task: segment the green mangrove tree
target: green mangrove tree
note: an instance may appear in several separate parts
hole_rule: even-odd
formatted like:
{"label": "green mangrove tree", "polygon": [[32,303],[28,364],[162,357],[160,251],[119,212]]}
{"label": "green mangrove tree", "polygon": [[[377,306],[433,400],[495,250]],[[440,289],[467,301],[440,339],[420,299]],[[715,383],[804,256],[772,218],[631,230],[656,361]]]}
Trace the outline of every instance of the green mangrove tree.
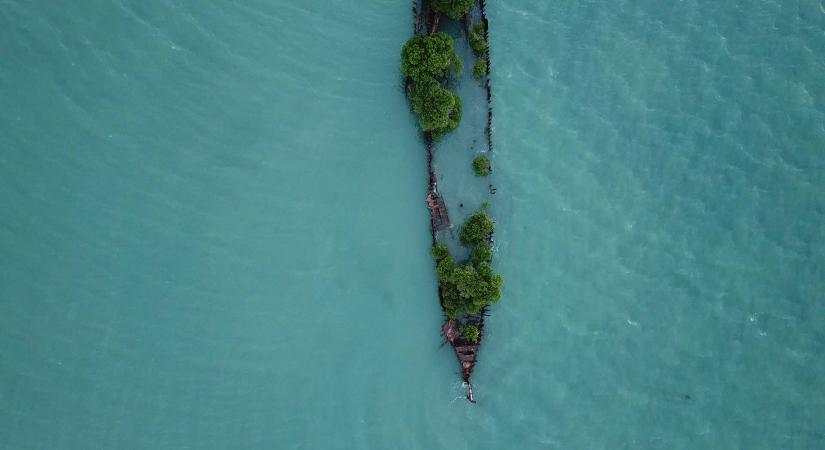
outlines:
{"label": "green mangrove tree", "polygon": [[460,20],[470,9],[475,0],[429,0],[428,4],[436,13],[444,14],[454,20]]}
{"label": "green mangrove tree", "polygon": [[454,50],[453,39],[445,33],[440,32],[430,35],[417,35],[409,39],[402,48],[401,59],[401,71],[416,81],[427,77],[436,79],[448,77],[451,73],[455,76],[461,73],[463,66],[462,62]]}

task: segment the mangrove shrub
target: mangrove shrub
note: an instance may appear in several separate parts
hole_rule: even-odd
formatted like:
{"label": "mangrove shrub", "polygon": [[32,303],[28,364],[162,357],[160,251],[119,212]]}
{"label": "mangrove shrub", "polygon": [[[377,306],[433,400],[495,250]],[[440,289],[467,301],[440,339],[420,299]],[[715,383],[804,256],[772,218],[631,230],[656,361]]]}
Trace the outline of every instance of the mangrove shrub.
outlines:
{"label": "mangrove shrub", "polygon": [[466,245],[471,244],[477,244],[488,239],[494,233],[494,225],[487,214],[483,211],[474,214],[468,218],[466,222],[462,225],[460,233],[460,241]]}
{"label": "mangrove shrub", "polygon": [[470,9],[475,0],[429,0],[430,7],[437,13],[445,14],[453,20],[460,20]]}
{"label": "mangrove shrub", "polygon": [[[450,254],[445,244],[435,244],[432,249],[432,255],[437,264],[436,272],[444,308],[448,318],[455,319],[463,313],[475,314],[481,311],[485,306],[500,300],[503,278],[493,272],[491,264],[492,258],[492,247],[486,242],[478,242],[472,247],[469,260],[459,265]],[[462,229],[480,228],[482,236],[489,236],[492,232],[492,222],[487,218],[486,222],[489,227],[482,223],[484,219],[473,219],[473,217],[486,217],[483,211],[471,217]],[[470,228],[465,228],[470,224]]]}
{"label": "mangrove shrub", "polygon": [[473,66],[473,75],[475,79],[480,79],[486,75],[488,70],[488,61],[487,56],[483,56],[477,58]]}
{"label": "mangrove shrub", "polygon": [[448,248],[446,244],[442,243],[437,243],[433,245],[431,252],[433,259],[437,262],[439,262],[445,258],[450,256]]}
{"label": "mangrove shrub", "polygon": [[488,44],[484,32],[484,23],[480,21],[474,24],[469,36],[469,43],[475,55],[480,57],[487,54],[488,48]]}
{"label": "mangrove shrub", "polygon": [[491,161],[487,157],[483,155],[479,155],[474,159],[472,164],[474,171],[477,176],[486,176],[490,174],[492,170]]}
{"label": "mangrove shrub", "polygon": [[450,69],[456,76],[460,73],[463,67],[462,63],[455,51],[453,45],[453,39],[445,33],[440,32],[430,35],[417,35],[409,39],[402,48],[401,59],[401,68],[404,74],[409,76],[414,80],[419,80],[427,77],[439,78],[448,76]]}
{"label": "mangrove shrub", "polygon": [[457,127],[461,118],[461,101],[459,97],[442,87],[440,83],[431,77],[424,77],[413,82],[410,89],[410,95],[413,105],[413,110],[419,114],[419,125],[424,132],[431,132],[434,139],[438,139],[444,132],[450,131]]}
{"label": "mangrove shrub", "polygon": [[484,34],[485,28],[484,22],[476,22],[474,25],[472,30],[469,35],[469,43],[476,57],[473,67],[473,74],[476,79],[480,79],[486,75],[488,71],[489,57],[488,52],[489,46]]}
{"label": "mangrove shrub", "polygon": [[455,268],[451,276],[451,281],[454,285],[457,291],[459,298],[459,304],[461,308],[472,314],[480,312],[483,307],[489,304],[497,302],[500,298],[500,289],[504,281],[501,276],[493,273],[492,268],[489,263],[481,263],[478,267],[468,264]]}
{"label": "mangrove shrub", "polygon": [[480,330],[475,325],[471,324],[466,324],[461,326],[460,331],[461,334],[464,339],[472,343],[477,343],[479,339],[480,335]]}
{"label": "mangrove shrub", "polygon": [[490,263],[481,263],[476,267],[469,263],[457,266],[453,260],[449,258],[444,260],[439,264],[437,269],[444,307],[448,317],[454,319],[462,312],[473,314],[480,312],[483,307],[499,301],[501,297],[500,290],[503,284],[503,279],[499,274],[494,274]]}
{"label": "mangrove shrub", "polygon": [[491,245],[485,242],[483,242],[476,245],[472,250],[470,254],[470,263],[477,267],[482,263],[491,263],[493,254],[492,247]]}

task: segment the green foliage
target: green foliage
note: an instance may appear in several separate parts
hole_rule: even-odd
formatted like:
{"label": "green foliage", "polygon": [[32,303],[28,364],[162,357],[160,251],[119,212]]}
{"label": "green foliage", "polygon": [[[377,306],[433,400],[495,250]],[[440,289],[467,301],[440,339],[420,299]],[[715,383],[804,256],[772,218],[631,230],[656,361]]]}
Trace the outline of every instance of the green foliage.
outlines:
{"label": "green foliage", "polygon": [[462,235],[465,229],[482,236],[480,240],[470,242],[474,244],[471,250],[469,261],[459,264],[454,260],[445,244],[435,244],[432,249],[433,258],[437,263],[436,272],[439,283],[444,308],[448,318],[455,319],[464,311],[471,314],[478,313],[485,306],[500,300],[503,283],[503,278],[493,272],[491,264],[492,258],[492,248],[489,243],[482,241],[493,232],[493,224],[484,212],[479,212],[470,217],[462,228]]}
{"label": "green foliage", "polygon": [[478,176],[486,176],[491,173],[492,169],[491,161],[487,157],[483,155],[479,155],[474,159],[472,164],[474,172]]}
{"label": "green foliage", "polygon": [[478,267],[483,262],[487,263],[491,263],[493,254],[492,247],[490,244],[483,242],[476,245],[472,250],[470,254],[470,263],[474,266]]}
{"label": "green foliage", "polygon": [[461,242],[465,244],[478,244],[485,240],[494,233],[494,225],[490,220],[486,212],[481,211],[474,214],[461,226],[460,236]]}
{"label": "green foliage", "polygon": [[484,22],[476,22],[469,36],[469,43],[476,57],[476,58],[473,68],[473,74],[476,79],[479,79],[483,77],[487,74],[489,61],[488,56],[488,52],[489,46],[484,33]]}
{"label": "green foliage", "polygon": [[488,66],[488,60],[486,55],[481,57],[476,58],[473,68],[473,74],[474,78],[479,79],[483,78],[487,74]]}
{"label": "green foliage", "polygon": [[469,36],[469,43],[474,53],[477,57],[486,56],[488,49],[488,44],[484,34],[484,26],[483,22],[476,22]]}
{"label": "green foliage", "polygon": [[484,201],[481,206],[483,210],[484,209],[488,209],[492,206],[490,202],[488,201]]}
{"label": "green foliage", "polygon": [[499,275],[493,273],[491,265],[487,262],[481,262],[477,267],[470,263],[459,266],[450,257],[439,263],[437,270],[445,310],[450,318],[455,318],[461,310],[472,314],[477,313],[486,305],[498,302],[501,297],[501,288],[503,284],[503,278]]}
{"label": "green foliage", "polygon": [[437,243],[433,245],[431,252],[433,259],[437,262],[441,262],[444,258],[450,257],[448,248],[446,244],[442,243]]}
{"label": "green foliage", "polygon": [[440,32],[430,35],[417,35],[409,39],[402,48],[401,59],[401,68],[403,72],[414,80],[420,80],[424,78],[436,78],[447,77],[450,68],[456,76],[463,70],[463,64],[453,48],[453,39],[445,33]]}
{"label": "green foliage", "polygon": [[452,256],[448,255],[437,263],[436,271],[437,277],[440,283],[447,283],[451,281],[453,273],[456,268],[456,263]]}
{"label": "green foliage", "polygon": [[470,9],[475,0],[429,0],[429,4],[432,9],[438,13],[446,14],[449,17],[454,20],[460,20]]}
{"label": "green foliage", "polygon": [[449,75],[450,69],[456,75],[460,73],[463,67],[462,62],[454,50],[452,37],[444,33],[436,33],[431,35],[418,35],[409,39],[402,49],[401,60],[401,70],[413,80],[409,92],[414,111],[419,114],[419,124],[423,131],[430,133],[433,139],[439,139],[443,134],[456,128],[460,122],[462,110],[460,98],[443,87],[438,79]]}
{"label": "green foliage", "polygon": [[503,280],[501,276],[493,273],[492,268],[489,263],[481,263],[477,268],[468,263],[454,269],[451,280],[455,285],[463,309],[472,314],[477,313],[486,305],[497,302],[500,298],[500,289],[503,284]]}
{"label": "green foliage", "polygon": [[432,137],[434,140],[438,140],[442,137],[444,133],[451,131],[458,127],[462,116],[462,104],[461,99],[457,94],[452,94],[454,102],[453,107],[449,115],[447,127],[441,128],[436,128],[432,130]]}
{"label": "green foliage", "polygon": [[469,39],[470,45],[476,57],[478,57],[486,55],[488,48],[488,44],[482,35],[471,32]]}
{"label": "green foliage", "polygon": [[455,284],[448,279],[447,281],[440,282],[441,292],[445,311],[447,314],[448,318],[454,319],[458,317],[464,308],[462,300]]}
{"label": "green foliage", "polygon": [[466,324],[461,326],[460,332],[464,339],[472,343],[477,343],[479,339],[480,335],[480,330],[475,325],[471,324]]}
{"label": "green foliage", "polygon": [[423,131],[432,132],[434,139],[438,139],[444,132],[450,131],[458,126],[461,118],[461,101],[459,97],[444,88],[434,79],[429,76],[413,81],[410,91],[414,111],[419,114],[419,124]]}

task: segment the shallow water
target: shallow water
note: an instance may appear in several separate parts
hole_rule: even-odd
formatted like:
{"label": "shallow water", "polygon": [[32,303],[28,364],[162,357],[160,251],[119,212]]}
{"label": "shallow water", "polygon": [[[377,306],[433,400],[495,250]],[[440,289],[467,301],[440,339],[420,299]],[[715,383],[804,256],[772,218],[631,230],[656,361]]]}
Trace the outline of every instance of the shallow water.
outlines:
{"label": "shallow water", "polygon": [[820,448],[825,446],[825,391],[822,224],[825,220],[822,37],[825,15],[818,2],[611,2],[490,2],[494,105],[496,265],[506,278],[503,301],[494,307],[474,380],[478,405],[464,402],[454,357],[441,343],[426,208],[426,159],[401,88],[397,53],[413,27],[408,4],[369,1],[356,10],[345,2],[248,2],[188,6],[166,1],[80,2],[68,5],[8,0],[0,4],[0,91],[6,107],[0,111],[0,447],[19,449],[88,448]]}

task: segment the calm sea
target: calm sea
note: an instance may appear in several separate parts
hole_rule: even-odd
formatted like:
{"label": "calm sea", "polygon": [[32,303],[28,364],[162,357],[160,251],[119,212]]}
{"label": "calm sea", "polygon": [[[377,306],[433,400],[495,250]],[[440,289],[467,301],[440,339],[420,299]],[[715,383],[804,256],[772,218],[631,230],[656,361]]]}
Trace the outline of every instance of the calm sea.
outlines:
{"label": "calm sea", "polygon": [[488,0],[493,70],[496,266],[506,279],[503,301],[493,308],[474,381],[478,405],[465,402],[454,356],[441,344],[426,206],[426,159],[401,86],[398,51],[413,29],[410,3],[389,1],[249,0],[238,2],[0,0],[0,373],[0,449],[506,449],[825,449],[825,101],[825,6],[817,0],[548,2]]}

